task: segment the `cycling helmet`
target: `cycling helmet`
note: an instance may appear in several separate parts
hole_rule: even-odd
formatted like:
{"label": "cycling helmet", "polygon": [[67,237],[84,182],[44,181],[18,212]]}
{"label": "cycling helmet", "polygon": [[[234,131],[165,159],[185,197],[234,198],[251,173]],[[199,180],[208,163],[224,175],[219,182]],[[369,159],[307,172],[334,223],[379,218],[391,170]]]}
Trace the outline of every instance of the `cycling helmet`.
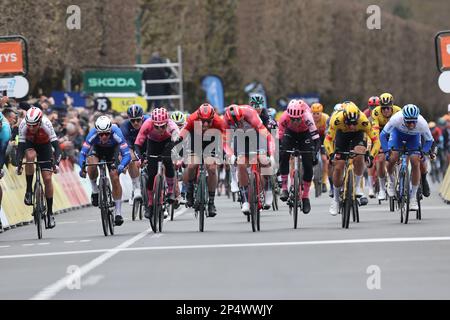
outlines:
{"label": "cycling helmet", "polygon": [[402,113],[405,120],[406,121],[417,121],[420,111],[418,107],[416,105],[412,104],[406,104],[402,109]]}
{"label": "cycling helmet", "polygon": [[112,124],[111,119],[107,116],[101,116],[96,120],[95,125],[95,127],[98,133],[102,133],[111,132]]}
{"label": "cycling helmet", "polygon": [[368,106],[372,111],[375,107],[380,106],[380,98],[377,96],[373,96],[369,98],[368,102]]}
{"label": "cycling helmet", "polygon": [[428,124],[428,125],[430,129],[434,129],[436,127],[436,123],[434,121],[430,121]]}
{"label": "cycling helmet", "polygon": [[166,109],[162,107],[163,108],[156,108],[152,111],[151,116],[151,118],[154,124],[158,126],[163,126],[161,125],[167,124],[169,118],[168,113]]}
{"label": "cycling helmet", "polygon": [[175,122],[178,125],[183,125],[185,122],[186,118],[184,113],[180,111],[173,111],[170,116],[171,120]]}
{"label": "cycling helmet", "polygon": [[249,102],[252,107],[256,109],[261,109],[265,107],[265,100],[263,95],[259,94],[256,94],[252,95]]}
{"label": "cycling helmet", "polygon": [[334,112],[337,112],[342,110],[342,105],[343,104],[339,103],[335,105],[334,108]]}
{"label": "cycling helmet", "polygon": [[392,94],[388,93],[382,93],[384,94],[380,95],[380,102],[382,106],[385,105],[392,105],[394,100]]}
{"label": "cycling helmet", "polygon": [[322,113],[323,111],[323,105],[320,103],[313,103],[311,106],[311,111],[314,113]]}
{"label": "cycling helmet", "polygon": [[355,124],[359,120],[360,114],[360,110],[353,102],[347,101],[342,104],[344,120],[346,124]]}
{"label": "cycling helmet", "polygon": [[198,117],[202,120],[210,120],[214,118],[215,112],[214,108],[208,103],[204,103],[199,107],[197,111]]}
{"label": "cycling helmet", "polygon": [[287,112],[291,118],[301,118],[304,112],[307,108],[309,108],[307,104],[302,100],[297,100],[293,99],[295,100],[291,100],[288,106],[287,111]]}
{"label": "cycling helmet", "polygon": [[269,108],[268,110],[269,116],[273,118],[274,119],[276,115],[277,112],[275,108]]}
{"label": "cycling helmet", "polygon": [[133,104],[132,106],[131,104],[127,110],[128,117],[131,119],[135,118],[139,118],[142,117],[144,112],[142,107],[138,104]]}
{"label": "cycling helmet", "polygon": [[241,121],[243,118],[244,117],[242,108],[239,106],[235,104],[233,104],[226,108],[225,115],[225,120],[231,123],[235,124]]}
{"label": "cycling helmet", "polygon": [[40,108],[34,107],[32,107],[28,109],[28,110],[25,117],[26,123],[28,125],[35,125],[40,123],[42,119],[43,115],[43,113]]}

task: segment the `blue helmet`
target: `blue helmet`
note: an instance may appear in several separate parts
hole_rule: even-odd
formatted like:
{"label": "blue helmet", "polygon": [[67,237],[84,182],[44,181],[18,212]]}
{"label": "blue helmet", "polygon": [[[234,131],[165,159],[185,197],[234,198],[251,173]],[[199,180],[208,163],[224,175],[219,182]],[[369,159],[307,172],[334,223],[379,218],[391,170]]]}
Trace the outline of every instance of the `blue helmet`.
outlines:
{"label": "blue helmet", "polygon": [[270,117],[275,118],[277,112],[276,109],[272,108],[269,108],[268,111]]}
{"label": "blue helmet", "polygon": [[406,104],[402,109],[402,113],[405,120],[417,120],[420,113],[420,111],[418,107],[416,105],[412,104]]}
{"label": "blue helmet", "polygon": [[128,116],[130,119],[135,118],[139,118],[143,116],[143,108],[138,104],[134,104],[130,106],[129,107],[127,111]]}

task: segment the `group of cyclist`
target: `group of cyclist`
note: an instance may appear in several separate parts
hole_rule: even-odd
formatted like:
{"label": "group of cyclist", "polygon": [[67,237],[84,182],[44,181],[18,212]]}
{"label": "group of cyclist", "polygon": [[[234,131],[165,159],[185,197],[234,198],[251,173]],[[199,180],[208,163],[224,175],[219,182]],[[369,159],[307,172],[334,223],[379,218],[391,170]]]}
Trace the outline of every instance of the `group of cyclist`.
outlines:
{"label": "group of cyclist", "polygon": [[[240,191],[243,214],[249,214],[248,166],[252,158],[257,160],[262,168],[269,169],[262,175],[265,197],[264,208],[269,208],[273,198],[270,176],[278,174],[281,188],[280,200],[286,202],[289,196],[288,190],[291,171],[291,150],[303,151],[302,160],[303,171],[301,192],[298,196],[305,214],[311,211],[309,196],[314,167],[321,160],[323,168],[321,186],[323,192],[327,192],[327,180],[330,185],[331,206],[330,215],[337,215],[339,208],[339,194],[342,187],[345,161],[349,151],[355,152],[354,165],[356,193],[363,203],[366,198],[361,182],[364,172],[368,168],[369,197],[374,197],[373,187],[378,178],[379,187],[378,200],[384,200],[387,194],[394,197],[394,171],[399,154],[391,149],[399,149],[405,140],[407,150],[414,150],[410,157],[412,171],[411,192],[414,196],[421,182],[424,196],[429,196],[426,165],[423,155],[428,153],[432,159],[435,155],[432,147],[436,139],[416,105],[408,104],[401,108],[395,105],[393,95],[384,92],[380,97],[371,97],[368,101],[368,108],[362,112],[354,102],[348,101],[336,105],[331,116],[325,115],[323,104],[315,103],[309,106],[304,100],[292,99],[279,119],[275,121],[275,110],[267,107],[264,96],[256,94],[251,97],[248,105],[229,104],[222,116],[208,103],[203,103],[190,116],[180,111],[170,112],[163,107],[153,109],[150,115],[146,115],[140,105],[132,105],[127,109],[128,119],[118,126],[106,115],[98,117],[83,144],[79,159],[81,178],[89,177],[92,188],[91,202],[93,206],[98,206],[98,168],[91,165],[103,160],[107,162],[112,186],[112,195],[115,205],[115,225],[123,225],[121,204],[122,192],[119,176],[127,170],[131,178],[133,199],[142,198],[143,191],[148,194],[148,203],[145,209],[146,219],[151,216],[153,179],[157,172],[157,158],[148,156],[162,156],[167,186],[167,202],[180,204],[185,193],[187,207],[194,206],[194,187],[198,165],[204,161],[207,172],[207,181],[209,193],[208,217],[216,217],[215,195],[218,182],[218,164],[224,163],[231,173],[231,192]],[[52,173],[57,173],[61,154],[53,127],[39,108],[31,107],[20,125],[17,174],[21,174],[23,157],[29,163],[37,157],[42,170],[47,206],[48,227],[52,229],[56,225],[52,212],[53,192],[51,180]],[[28,205],[32,204],[33,165],[26,164],[25,169],[27,186],[24,202]],[[141,190],[140,179],[140,170],[146,167],[149,180],[145,190]],[[255,133],[256,143],[247,138],[239,140],[237,131]],[[179,190],[175,172],[183,169],[183,189]],[[205,156],[211,142],[218,148]],[[417,208],[416,197],[412,196],[410,209]],[[184,154],[181,158],[177,148],[182,145]],[[279,166],[276,159],[279,155]]]}

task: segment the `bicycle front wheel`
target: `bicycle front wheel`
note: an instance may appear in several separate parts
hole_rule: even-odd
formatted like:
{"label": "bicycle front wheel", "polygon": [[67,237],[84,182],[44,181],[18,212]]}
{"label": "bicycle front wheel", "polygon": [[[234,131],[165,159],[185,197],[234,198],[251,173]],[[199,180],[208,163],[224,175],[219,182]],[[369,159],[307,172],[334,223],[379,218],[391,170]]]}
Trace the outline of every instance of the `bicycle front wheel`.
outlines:
{"label": "bicycle front wheel", "polygon": [[34,219],[37,229],[38,239],[42,239],[42,221],[44,218],[43,213],[44,209],[43,198],[44,197],[42,185],[41,185],[37,183],[35,186],[35,191],[34,195],[35,199],[35,204],[33,212],[34,212]]}
{"label": "bicycle front wheel", "polygon": [[104,185],[105,184],[100,181],[99,188],[99,206],[101,213],[101,219],[104,236],[108,236],[108,223],[109,225],[108,218],[109,213],[108,210],[108,206],[105,187]]}
{"label": "bicycle front wheel", "polygon": [[299,175],[297,171],[295,171],[294,174],[294,184],[293,197],[294,195],[293,204],[293,213],[294,225],[294,229],[297,229],[298,223],[298,217],[299,199],[300,179]]}
{"label": "bicycle front wheel", "polygon": [[198,184],[198,194],[197,192],[199,219],[199,230],[200,232],[204,232],[205,219],[206,213],[207,191],[207,186],[206,177],[204,173],[200,176]]}
{"label": "bicycle front wheel", "polygon": [[252,171],[249,175],[248,195],[250,208],[250,220],[253,233],[254,232],[256,232],[257,228],[257,219],[258,201],[257,197],[259,197],[259,195],[257,192],[256,183],[256,179],[255,175]]}
{"label": "bicycle front wheel", "polygon": [[349,227],[350,217],[350,211],[353,210],[353,191],[354,187],[353,182],[353,171],[349,170],[347,174],[347,177],[344,198],[344,209],[342,213],[342,227],[346,229],[350,228]]}

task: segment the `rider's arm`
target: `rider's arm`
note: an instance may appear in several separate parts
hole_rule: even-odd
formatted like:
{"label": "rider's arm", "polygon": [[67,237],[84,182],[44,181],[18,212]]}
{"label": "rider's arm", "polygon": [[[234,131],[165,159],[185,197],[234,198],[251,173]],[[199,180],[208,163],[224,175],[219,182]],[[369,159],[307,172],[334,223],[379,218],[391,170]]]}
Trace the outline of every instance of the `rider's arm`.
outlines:
{"label": "rider's arm", "polygon": [[126,141],[129,146],[133,146],[133,141],[130,140],[131,136],[129,130],[129,126],[128,128],[129,120],[125,121],[121,124],[120,129],[123,135],[126,140]]}
{"label": "rider's arm", "polygon": [[152,122],[149,120],[150,121],[145,121],[140,130],[138,134],[134,143],[136,155],[140,160],[142,157],[142,150],[145,145],[145,140],[146,142],[148,132],[152,126]]}
{"label": "rider's arm", "polygon": [[373,129],[369,121],[368,124],[366,127],[365,132],[370,139],[371,139],[372,143],[371,151],[370,152],[372,156],[373,157],[377,156],[378,153],[380,149],[381,144],[380,141],[377,131]]}
{"label": "rider's arm", "polygon": [[395,127],[391,119],[384,127],[380,134],[380,137],[381,147],[385,153],[386,152],[387,152],[389,148],[388,147],[388,138],[389,136],[392,132]]}
{"label": "rider's arm", "polygon": [[79,166],[82,167],[85,165],[87,155],[89,152],[92,146],[92,143],[96,136],[97,136],[97,132],[95,128],[92,128],[88,134],[82,146],[79,157]]}
{"label": "rider's arm", "polygon": [[27,127],[25,121],[26,120],[22,120],[19,127],[19,137],[18,142],[19,140],[17,154],[19,164],[18,166],[20,167],[22,163],[24,157],[25,151],[25,146]]}
{"label": "rider's arm", "polygon": [[379,134],[380,132],[380,126],[378,116],[378,110],[376,109],[374,109],[371,114],[372,122],[372,126],[375,131]]}
{"label": "rider's arm", "polygon": [[335,152],[334,147],[334,142],[336,134],[336,128],[335,124],[336,116],[338,114],[336,114],[330,118],[328,131],[327,130],[324,142],[324,146],[328,156]]}
{"label": "rider's arm", "polygon": [[423,117],[420,116],[417,125],[420,126],[419,128],[424,141],[424,143],[422,147],[422,151],[425,153],[428,153],[433,145],[434,139],[426,121]]}
{"label": "rider's arm", "polygon": [[288,117],[286,112],[284,112],[280,118],[278,122],[278,136],[280,141],[282,140],[286,129],[286,120],[284,120]]}
{"label": "rider's arm", "polygon": [[122,157],[120,165],[124,168],[129,164],[131,160],[131,156],[129,147],[122,133],[118,127],[117,126],[113,126],[112,131],[113,138],[118,145],[119,145],[119,149]]}

